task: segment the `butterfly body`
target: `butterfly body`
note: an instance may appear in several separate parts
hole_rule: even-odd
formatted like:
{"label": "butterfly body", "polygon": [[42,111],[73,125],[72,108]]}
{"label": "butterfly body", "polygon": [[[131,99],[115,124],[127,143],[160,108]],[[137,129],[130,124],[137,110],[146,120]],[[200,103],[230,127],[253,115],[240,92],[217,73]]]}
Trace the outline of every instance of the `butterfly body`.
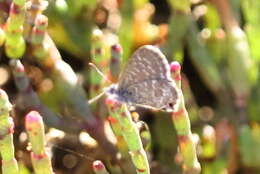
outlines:
{"label": "butterfly body", "polygon": [[105,90],[106,94],[123,103],[127,103],[128,104],[133,103],[133,100],[130,98],[132,98],[131,96],[131,92],[130,94],[127,90],[123,89],[118,89],[118,85],[117,84],[113,84],[111,85]]}
{"label": "butterfly body", "polygon": [[158,110],[164,110],[170,112],[174,111],[177,102],[178,96],[176,85],[172,79],[170,75],[170,70],[168,62],[165,56],[161,52],[158,48],[150,45],[146,45],[141,47],[135,51],[129,62],[124,70],[120,75],[118,84],[114,84],[107,88],[105,91],[109,96],[113,96],[116,100],[129,105],[138,106]]}

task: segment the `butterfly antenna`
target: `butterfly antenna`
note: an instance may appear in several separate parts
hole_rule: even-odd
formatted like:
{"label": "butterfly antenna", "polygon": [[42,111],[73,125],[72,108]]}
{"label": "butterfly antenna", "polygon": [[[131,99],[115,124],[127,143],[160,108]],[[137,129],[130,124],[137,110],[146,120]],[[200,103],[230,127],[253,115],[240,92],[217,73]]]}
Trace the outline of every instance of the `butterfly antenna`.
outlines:
{"label": "butterfly antenna", "polygon": [[96,65],[90,62],[89,65],[93,67],[98,73],[100,75],[108,82],[112,82],[104,75],[104,73],[100,71]]}
{"label": "butterfly antenna", "polygon": [[89,100],[88,99],[88,104],[91,104],[100,98],[105,94],[105,91],[102,92],[93,98]]}

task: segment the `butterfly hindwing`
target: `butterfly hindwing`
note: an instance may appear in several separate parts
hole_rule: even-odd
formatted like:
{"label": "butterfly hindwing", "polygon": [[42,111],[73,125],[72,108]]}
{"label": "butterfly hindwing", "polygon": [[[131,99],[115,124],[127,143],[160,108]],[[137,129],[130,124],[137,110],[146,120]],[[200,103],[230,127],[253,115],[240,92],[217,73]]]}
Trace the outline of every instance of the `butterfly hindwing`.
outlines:
{"label": "butterfly hindwing", "polygon": [[127,88],[126,89],[128,96],[129,102],[134,105],[140,106],[148,108],[152,108],[157,110],[165,108],[170,108],[173,110],[178,98],[177,92],[175,84],[172,80],[158,79],[160,80],[149,80],[145,81],[132,85]]}

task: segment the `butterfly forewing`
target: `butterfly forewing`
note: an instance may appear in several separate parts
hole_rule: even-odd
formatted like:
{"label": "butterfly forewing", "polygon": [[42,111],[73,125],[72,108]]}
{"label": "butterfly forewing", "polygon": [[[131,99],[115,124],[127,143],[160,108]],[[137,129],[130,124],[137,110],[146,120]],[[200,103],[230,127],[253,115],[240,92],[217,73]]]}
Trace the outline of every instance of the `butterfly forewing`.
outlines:
{"label": "butterfly forewing", "polygon": [[145,45],[147,46],[143,46],[136,50],[132,57],[130,59],[126,67],[119,77],[118,88],[120,89],[124,89],[131,85],[139,83],[147,80],[158,79],[170,79],[170,72],[167,59],[165,57],[158,48],[150,45]]}

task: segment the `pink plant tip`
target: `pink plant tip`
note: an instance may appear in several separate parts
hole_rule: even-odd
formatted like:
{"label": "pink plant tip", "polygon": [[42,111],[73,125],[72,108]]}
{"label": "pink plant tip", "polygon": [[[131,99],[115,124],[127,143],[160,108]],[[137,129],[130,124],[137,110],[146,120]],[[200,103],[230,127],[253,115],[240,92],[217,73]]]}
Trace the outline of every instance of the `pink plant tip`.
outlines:
{"label": "pink plant tip", "polygon": [[37,111],[30,111],[26,116],[26,122],[27,124],[38,123],[42,121],[42,119],[40,115]]}
{"label": "pink plant tip", "polygon": [[122,47],[118,44],[114,44],[114,46],[113,44],[111,48],[112,50],[113,51],[118,53],[122,51]]}
{"label": "pink plant tip", "polygon": [[42,15],[38,15],[36,18],[36,22],[35,20],[37,26],[38,25],[42,25],[47,26],[48,22],[48,18],[46,16]]}
{"label": "pink plant tip", "polygon": [[97,160],[93,162],[92,166],[94,170],[103,170],[105,167],[103,163],[99,160]]}
{"label": "pink plant tip", "polygon": [[181,65],[178,63],[180,62],[174,61],[170,63],[170,71],[173,72],[179,71],[181,69]]}
{"label": "pink plant tip", "polygon": [[10,64],[14,69],[17,73],[24,73],[25,72],[24,67],[20,61],[18,60],[12,60],[11,59]]}

